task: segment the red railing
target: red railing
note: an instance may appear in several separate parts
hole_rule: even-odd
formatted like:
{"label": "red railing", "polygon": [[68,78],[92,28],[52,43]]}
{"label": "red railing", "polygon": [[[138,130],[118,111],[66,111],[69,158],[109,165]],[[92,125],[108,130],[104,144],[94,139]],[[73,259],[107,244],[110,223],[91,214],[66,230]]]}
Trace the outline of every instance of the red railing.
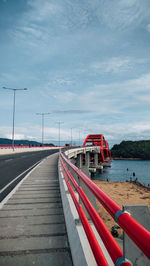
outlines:
{"label": "red railing", "polygon": [[[38,145],[15,145],[14,148],[17,149],[22,148],[20,149],[25,148],[35,148],[50,147],[57,147],[57,146],[43,145],[44,146],[40,145],[42,146]],[[12,149],[12,145],[4,144],[0,144],[0,149]]]}
{"label": "red railing", "polygon": [[86,216],[81,205],[80,205],[78,200],[68,180],[68,178],[65,172],[63,172],[66,183],[68,187],[68,189],[71,195],[78,213],[84,229],[90,245],[94,255],[96,261],[98,265],[104,266],[108,266],[108,264],[99,245],[97,240],[93,232]]}
{"label": "red railing", "polygon": [[[94,183],[80,170],[65,157],[64,154],[60,153],[61,163],[63,170],[68,177],[78,193],[90,216],[108,251],[114,263],[116,263],[116,260],[123,256],[122,251],[116,242],[115,242],[110,233],[103,223],[103,222],[96,212],[94,208],[91,204],[87,198],[85,194],[74,179],[70,172],[68,171],[68,165],[74,172],[87,186],[96,197],[103,206],[113,218],[128,235],[134,242],[143,252],[150,260],[150,232],[148,231],[140,224],[127,213],[122,211],[121,207],[117,204],[105,193]],[[132,265],[131,263],[125,262],[127,264],[119,264],[122,265]]]}

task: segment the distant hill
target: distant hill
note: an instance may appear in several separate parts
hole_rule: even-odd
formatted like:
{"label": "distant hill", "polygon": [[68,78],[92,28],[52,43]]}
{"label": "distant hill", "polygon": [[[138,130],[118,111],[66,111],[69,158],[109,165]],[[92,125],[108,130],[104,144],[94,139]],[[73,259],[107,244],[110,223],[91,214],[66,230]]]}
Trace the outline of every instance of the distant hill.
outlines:
{"label": "distant hill", "polygon": [[122,158],[138,158],[146,160],[150,160],[150,140],[144,140],[140,141],[123,141],[119,144],[115,144],[112,148],[111,150],[111,154],[114,159],[115,157]]}
{"label": "distant hill", "polygon": [[[34,146],[38,146],[43,145],[39,142],[26,140],[15,140],[14,143],[16,145],[27,145]],[[4,138],[0,138],[0,145],[10,145],[12,144],[12,140],[10,139]],[[43,144],[46,145],[55,146],[51,143],[46,143],[48,144]]]}

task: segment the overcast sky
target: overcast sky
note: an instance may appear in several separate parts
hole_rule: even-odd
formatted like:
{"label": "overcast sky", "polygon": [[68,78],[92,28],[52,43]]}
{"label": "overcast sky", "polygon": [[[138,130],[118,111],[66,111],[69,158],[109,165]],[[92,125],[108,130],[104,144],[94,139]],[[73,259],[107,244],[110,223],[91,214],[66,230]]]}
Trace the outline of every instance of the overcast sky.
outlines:
{"label": "overcast sky", "polygon": [[15,138],[41,140],[41,117],[35,114],[49,111],[50,115],[45,116],[45,142],[54,142],[58,140],[58,121],[62,121],[61,128],[61,139],[69,143],[71,136],[71,127],[73,140],[78,144],[79,138],[83,139],[87,134],[99,133],[104,134],[110,144],[117,143],[124,140],[150,139],[150,0],[44,0],[0,0],[0,137],[11,137],[12,127],[12,116],[13,92],[2,89],[3,86],[13,88],[28,88],[28,91],[17,91],[16,98]]}

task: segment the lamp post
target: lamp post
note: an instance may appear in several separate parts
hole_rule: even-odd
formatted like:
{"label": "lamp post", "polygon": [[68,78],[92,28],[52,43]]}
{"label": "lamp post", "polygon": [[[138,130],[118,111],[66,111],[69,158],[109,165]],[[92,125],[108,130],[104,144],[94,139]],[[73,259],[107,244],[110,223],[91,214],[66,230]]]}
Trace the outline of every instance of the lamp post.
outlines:
{"label": "lamp post", "polygon": [[72,145],[72,129],[74,128],[71,128],[71,147]]}
{"label": "lamp post", "polygon": [[59,146],[60,148],[60,125],[64,123],[65,122],[59,121],[57,122],[56,122],[59,126],[58,136],[58,140]]}
{"label": "lamp post", "polygon": [[49,115],[51,113],[36,113],[36,115],[41,115],[42,119],[42,147],[44,143],[44,117],[45,115]]}
{"label": "lamp post", "polygon": [[79,132],[79,147],[80,145],[80,130]]}
{"label": "lamp post", "polygon": [[12,148],[14,152],[14,139],[15,125],[15,111],[16,97],[16,91],[20,91],[27,90],[27,88],[20,89],[10,88],[3,87],[3,89],[9,90],[13,91],[14,95],[13,96],[13,119],[12,134]]}

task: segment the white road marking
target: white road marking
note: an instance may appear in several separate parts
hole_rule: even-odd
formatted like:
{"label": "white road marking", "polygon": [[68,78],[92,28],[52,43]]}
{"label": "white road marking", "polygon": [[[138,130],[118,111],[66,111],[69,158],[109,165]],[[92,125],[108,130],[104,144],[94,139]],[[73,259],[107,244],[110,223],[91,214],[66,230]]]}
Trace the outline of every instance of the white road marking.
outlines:
{"label": "white road marking", "polygon": [[24,174],[32,168],[41,161],[41,160],[37,162],[33,165],[20,174],[14,179],[3,188],[0,190],[0,194],[1,193],[15,181],[22,175]]}
{"label": "white road marking", "polygon": [[37,167],[43,162],[43,159],[39,161],[37,165],[35,163],[33,166],[32,166],[26,170],[26,171],[33,167],[34,165],[36,165],[21,181],[17,184],[14,188],[2,201],[1,203],[0,201],[0,209],[2,209],[4,205],[5,203],[6,205],[6,203],[18,189],[20,186],[28,177],[36,168]]}
{"label": "white road marking", "polygon": [[13,158],[4,160],[4,162],[8,162],[14,159],[11,159]]}

